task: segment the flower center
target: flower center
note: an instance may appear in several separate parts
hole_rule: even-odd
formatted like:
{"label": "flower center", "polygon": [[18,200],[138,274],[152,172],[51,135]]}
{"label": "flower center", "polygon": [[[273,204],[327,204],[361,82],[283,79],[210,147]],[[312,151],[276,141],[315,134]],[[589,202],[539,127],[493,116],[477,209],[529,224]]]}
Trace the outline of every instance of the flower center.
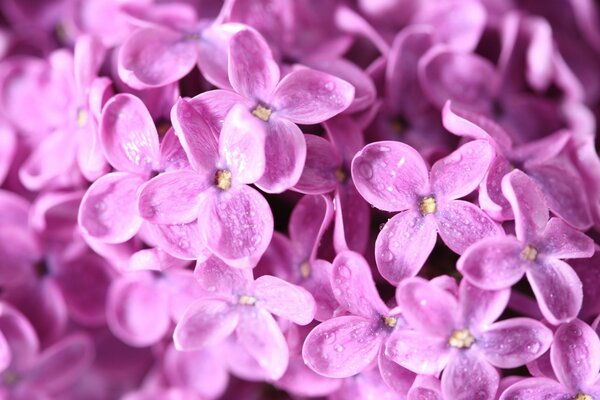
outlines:
{"label": "flower center", "polygon": [[452,334],[449,339],[449,344],[453,347],[461,349],[464,348],[469,348],[474,344],[475,340],[474,336],[466,329],[458,329],[460,330],[455,330]]}
{"label": "flower center", "polygon": [[232,181],[232,175],[230,171],[226,170],[218,170],[215,175],[215,183],[217,187],[223,190],[227,190],[231,187]]}
{"label": "flower center", "polygon": [[573,398],[573,400],[594,400],[591,395],[586,394],[582,393],[577,393]]}
{"label": "flower center", "polygon": [[382,316],[382,319],[384,323],[387,327],[393,328],[396,326],[397,322],[397,318],[394,317]]}
{"label": "flower center", "polygon": [[339,182],[344,183],[347,177],[347,176],[343,169],[340,167],[335,171],[335,175]]}
{"label": "flower center", "polygon": [[532,262],[536,260],[537,258],[538,252],[532,245],[528,245],[522,250],[521,255],[521,257],[525,260]]}
{"label": "flower center", "polygon": [[80,128],[84,127],[87,123],[88,119],[88,113],[86,109],[80,108],[77,113],[77,126]]}
{"label": "flower center", "polygon": [[305,279],[309,277],[311,273],[311,269],[310,265],[308,261],[304,261],[300,266],[300,275]]}
{"label": "flower center", "polygon": [[2,384],[3,382],[5,386],[13,386],[17,383],[19,379],[19,375],[15,372],[9,369],[2,376]]}
{"label": "flower center", "polygon": [[419,209],[423,216],[430,214],[435,213],[437,209],[436,201],[434,197],[432,196],[424,196],[419,203]]}
{"label": "flower center", "polygon": [[269,119],[272,112],[272,110],[271,109],[259,104],[251,111],[252,114],[263,121],[267,122]]}
{"label": "flower center", "polygon": [[239,304],[244,305],[253,306],[257,301],[257,299],[255,297],[247,295],[241,295],[239,298]]}

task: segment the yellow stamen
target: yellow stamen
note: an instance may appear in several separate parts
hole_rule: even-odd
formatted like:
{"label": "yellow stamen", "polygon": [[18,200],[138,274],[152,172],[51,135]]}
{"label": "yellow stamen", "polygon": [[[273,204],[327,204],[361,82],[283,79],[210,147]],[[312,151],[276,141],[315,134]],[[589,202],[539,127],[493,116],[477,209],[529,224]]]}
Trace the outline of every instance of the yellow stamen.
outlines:
{"label": "yellow stamen", "polygon": [[525,260],[532,262],[536,260],[537,258],[538,253],[536,249],[531,245],[527,245],[522,251],[521,253],[521,257]]}
{"label": "yellow stamen", "polygon": [[304,261],[300,266],[300,275],[305,279],[309,277],[311,273],[311,269],[310,265],[308,261]]}
{"label": "yellow stamen", "polygon": [[87,124],[88,118],[88,114],[87,110],[83,109],[79,109],[77,113],[77,123],[78,127],[82,128],[83,127]]}
{"label": "yellow stamen", "polygon": [[215,179],[215,183],[217,187],[223,190],[227,190],[231,187],[232,181],[232,175],[230,171],[226,170],[219,170],[216,172]]}
{"label": "yellow stamen", "polygon": [[436,212],[437,208],[436,201],[434,197],[432,196],[426,196],[420,201],[419,205],[419,209],[423,216],[424,215],[431,214]]}
{"label": "yellow stamen", "polygon": [[449,344],[453,347],[461,349],[464,348],[470,348],[476,340],[471,333],[466,329],[461,329],[454,331],[449,339]]}
{"label": "yellow stamen", "polygon": [[251,306],[255,304],[257,301],[257,299],[255,297],[246,295],[241,295],[239,298],[239,304],[243,305],[247,305]]}
{"label": "yellow stamen", "polygon": [[392,328],[393,328],[396,326],[397,322],[397,318],[394,317],[382,316],[383,321],[386,326]]}
{"label": "yellow stamen", "polygon": [[344,182],[346,179],[346,173],[341,169],[343,168],[339,168],[335,171],[335,175],[339,182]]}
{"label": "yellow stamen", "polygon": [[259,104],[253,109],[251,113],[255,116],[263,121],[267,122],[269,119],[272,112],[272,110]]}
{"label": "yellow stamen", "polygon": [[573,398],[573,400],[594,400],[591,395],[586,394],[582,393],[577,393]]}

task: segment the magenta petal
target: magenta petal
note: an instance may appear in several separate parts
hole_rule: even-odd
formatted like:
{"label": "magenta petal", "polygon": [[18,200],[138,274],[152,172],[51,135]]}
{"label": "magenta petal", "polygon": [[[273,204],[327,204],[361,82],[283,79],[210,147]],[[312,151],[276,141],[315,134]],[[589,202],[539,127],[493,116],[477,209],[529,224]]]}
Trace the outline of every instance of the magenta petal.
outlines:
{"label": "magenta petal", "polygon": [[273,58],[269,47],[262,36],[256,31],[249,29],[245,29],[235,34],[231,39],[229,45],[229,60],[228,69],[230,82],[235,91],[241,94],[246,98],[264,102],[268,102],[272,92],[279,81],[280,74],[279,67]]}
{"label": "magenta petal", "polygon": [[334,260],[331,281],[333,293],[343,309],[347,310],[352,314],[367,317],[373,317],[377,318],[387,314],[388,310],[378,293],[373,280],[370,267],[360,254],[349,251],[345,251],[338,254]]}
{"label": "magenta petal", "polygon": [[404,330],[393,333],[391,338],[387,341],[385,349],[385,355],[393,361],[415,373],[420,374],[436,375],[443,370],[449,359],[451,350],[446,336],[433,336],[420,331]]}
{"label": "magenta petal", "polygon": [[424,196],[429,194],[428,170],[420,154],[410,146],[399,142],[386,141],[369,144],[356,154],[352,162],[352,178],[359,192],[367,202],[380,209],[387,211],[401,211],[407,209],[414,209],[418,207],[419,196]]}
{"label": "magenta petal", "polygon": [[12,359],[12,355],[10,347],[5,336],[0,331],[0,373],[4,372],[11,363]]}
{"label": "magenta petal", "polygon": [[302,193],[311,194],[321,194],[328,193],[334,190],[340,182],[336,175],[336,171],[342,166],[342,160],[334,146],[327,140],[321,137],[307,133],[304,137],[306,141],[307,149],[306,160],[302,174],[294,189]]}
{"label": "magenta petal", "polygon": [[586,387],[591,384],[597,376],[600,369],[600,341],[595,331],[586,324],[580,320],[575,320],[571,322],[562,325],[557,329],[551,349],[551,355],[552,365],[559,381],[568,388],[575,390]]}
{"label": "magenta petal", "polygon": [[552,341],[552,331],[545,326],[541,322],[528,318],[513,318],[492,324],[479,334],[476,340],[478,348],[482,350],[488,362],[497,367],[502,368],[516,368],[534,360],[547,351]]}
{"label": "magenta petal", "polygon": [[492,162],[487,175],[482,182],[480,187],[479,198],[480,207],[493,218],[499,221],[513,219],[513,213],[510,204],[503,194],[501,186],[502,178],[507,174],[512,171],[513,167],[503,156],[498,155]]}
{"label": "magenta petal", "polygon": [[573,228],[559,218],[553,217],[548,222],[545,230],[543,234],[543,242],[540,247],[539,251],[552,257],[559,258],[586,258],[591,257],[594,253],[594,241],[579,230]]}
{"label": "magenta petal", "polygon": [[487,140],[476,140],[463,145],[446,157],[436,162],[431,168],[430,177],[432,189],[433,193],[441,198],[450,199],[454,199],[462,197],[470,193],[477,188],[485,175],[491,163],[494,156],[494,150]]}
{"label": "magenta petal", "polygon": [[452,332],[456,325],[455,312],[458,308],[457,299],[445,290],[421,278],[415,277],[404,280],[398,287],[395,295],[403,316],[410,326],[417,330],[444,337],[446,337]]}
{"label": "magenta petal", "polygon": [[17,138],[14,130],[4,123],[0,122],[0,184],[3,183],[10,169],[17,147]]}
{"label": "magenta petal", "polygon": [[173,341],[177,350],[196,350],[224,339],[232,333],[238,324],[239,318],[239,314],[233,310],[227,302],[215,299],[201,299],[189,307],[185,314],[177,324],[173,334]]}
{"label": "magenta petal", "polygon": [[177,137],[173,128],[169,128],[162,138],[160,145],[160,165],[159,169],[162,171],[170,171],[175,170],[190,169],[190,164],[187,155],[182,147],[178,137]]}
{"label": "magenta petal", "polygon": [[494,399],[497,390],[499,385],[499,375],[496,369],[489,364],[480,356],[476,352],[457,351],[450,360],[443,373],[441,381],[444,398],[458,400],[471,400],[478,397],[482,399]]}
{"label": "magenta petal", "polygon": [[306,195],[301,198],[294,208],[290,217],[288,231],[289,229],[289,235],[297,254],[308,259],[314,259],[322,237],[332,220],[334,207],[332,202],[327,196],[311,195]]}
{"label": "magenta petal", "polygon": [[270,193],[280,193],[295,185],[300,178],[306,157],[306,144],[303,133],[297,125],[283,118],[279,118],[271,117],[269,121],[265,147],[266,168],[262,177],[256,184],[263,190]]}
{"label": "magenta petal", "polygon": [[470,282],[483,289],[490,290],[497,290],[511,287],[513,285],[521,279],[529,263],[520,256],[524,246],[520,241],[512,236],[505,237],[495,237],[482,239],[470,247],[462,254],[457,263],[457,268],[465,277]]}
{"label": "magenta petal", "polygon": [[185,224],[175,224],[161,225],[147,224],[146,229],[150,231],[152,238],[160,249],[175,257],[187,260],[205,259],[210,254],[201,236],[200,230],[196,220]]}
{"label": "magenta petal", "polygon": [[378,365],[382,380],[392,389],[399,393],[407,393],[415,380],[416,376],[413,372],[401,366],[387,357],[385,354],[385,346],[381,346],[378,357]]}
{"label": "magenta petal", "polygon": [[270,207],[262,195],[254,189],[245,185],[233,187],[223,192],[216,192],[219,188],[203,197],[198,220],[198,224],[208,247],[211,251],[230,265],[234,267],[254,267],[270,243],[273,232],[273,218]]}
{"label": "magenta petal", "polygon": [[22,314],[7,303],[2,302],[0,305],[0,331],[6,340],[9,347],[8,350],[12,358],[11,363],[12,367],[21,370],[27,368],[34,360],[40,348],[39,339],[30,321]]}
{"label": "magenta petal", "polygon": [[244,24],[229,23],[223,24],[215,23],[202,31],[200,40],[197,42],[198,50],[198,57],[197,64],[204,78],[217,87],[224,89],[230,88],[230,83],[228,77],[228,57],[229,41],[233,35],[243,29],[248,29]]}
{"label": "magenta petal", "polygon": [[137,199],[139,215],[146,220],[155,224],[170,224],[187,223],[195,220],[198,215],[200,203],[199,199],[203,191],[214,184],[209,177],[205,177],[194,171],[179,170],[161,174],[142,185]]}
{"label": "magenta petal", "polygon": [[106,243],[123,243],[135,235],[143,220],[138,216],[136,204],[138,187],[145,181],[142,177],[122,172],[113,172],[102,177],[92,184],[83,197],[80,207],[78,217],[79,225],[85,233]]}
{"label": "magenta petal", "polygon": [[143,28],[131,35],[121,48],[119,54],[119,76],[124,82],[133,87],[139,89],[164,86],[170,83],[175,82],[187,74],[194,66],[198,57],[195,43],[187,39],[180,33],[167,29],[154,26],[147,28]]}
{"label": "magenta petal", "polygon": [[502,191],[504,195],[510,203],[515,216],[515,228],[517,236],[521,241],[528,242],[534,240],[542,235],[548,221],[549,215],[544,196],[538,186],[526,174],[519,170],[515,170],[504,176],[502,180]]}
{"label": "magenta petal", "polygon": [[498,319],[504,311],[508,303],[511,293],[510,289],[496,290],[483,290],[471,284],[467,279],[463,279],[460,284],[459,288],[460,310],[461,308],[460,325],[474,329],[479,329],[492,323]]}
{"label": "magenta petal", "polygon": [[366,368],[377,356],[381,343],[380,333],[372,326],[372,322],[362,317],[352,316],[344,316],[331,319],[320,324],[309,333],[304,343],[302,353],[305,363],[316,372],[324,376],[335,378],[349,377],[358,373]]}
{"label": "magenta petal", "polygon": [[303,288],[287,282],[279,278],[267,275],[264,275],[256,279],[252,286],[258,299],[257,306],[264,308],[271,313],[300,325],[306,325],[311,322],[314,318],[316,307],[315,301],[310,293]]}
{"label": "magenta petal", "polygon": [[281,378],[287,367],[289,359],[289,352],[287,344],[283,335],[276,321],[267,311],[256,307],[251,310],[245,310],[241,312],[240,321],[236,329],[237,337],[239,342],[267,373],[270,378],[274,380]]}
{"label": "magenta petal", "polygon": [[107,321],[111,330],[119,339],[132,346],[147,346],[157,343],[167,332],[170,325],[169,302],[167,290],[162,290],[157,280],[150,273],[140,272],[125,276],[118,280],[111,286],[107,303]]}
{"label": "magenta petal", "polygon": [[319,321],[324,321],[330,319],[339,305],[333,293],[331,285],[332,265],[326,261],[317,259],[310,263],[311,270],[309,279],[308,279],[303,282],[303,286],[313,295],[316,303],[315,319]]}
{"label": "magenta petal", "polygon": [[350,182],[345,185],[340,186],[335,196],[336,204],[335,213],[336,211],[334,230],[334,245],[337,252],[342,251],[342,249],[349,249],[361,253],[365,252],[369,239],[370,216],[371,212],[369,205],[362,197],[352,182]]}
{"label": "magenta petal", "polygon": [[527,277],[535,295],[543,315],[552,324],[557,324],[569,321],[576,317],[581,308],[583,295],[581,281],[573,269],[566,263],[560,260],[549,258],[545,258],[538,264],[527,270]]}
{"label": "magenta petal", "polygon": [[484,238],[491,237],[500,236],[504,234],[502,228],[478,207],[468,202],[460,200],[453,200],[447,203],[440,204],[439,209],[435,214],[435,218],[440,236],[444,242],[450,249],[458,254],[462,254],[469,246]]}
{"label": "magenta petal", "polygon": [[573,395],[572,391],[568,390],[557,382],[551,379],[541,377],[539,378],[531,378],[522,380],[512,385],[502,393],[499,400],[520,400],[525,398],[529,400],[563,400]]}
{"label": "magenta petal", "polygon": [[159,148],[158,135],[153,120],[143,102],[138,98],[129,94],[118,94],[110,99],[106,104],[103,109],[100,125],[101,140],[107,160],[118,170],[141,174],[148,174],[152,169],[157,167],[159,162]]}
{"label": "magenta petal", "polygon": [[441,391],[441,383],[436,377],[423,375],[419,375],[415,380],[413,385],[407,394],[407,400],[444,400]]}
{"label": "magenta petal", "polygon": [[390,219],[378,235],[375,245],[375,254],[378,270],[386,280],[395,284],[406,278],[417,274],[425,262],[434,247],[437,237],[435,221],[431,216],[422,216],[420,212],[409,210],[399,213]]}
{"label": "magenta petal", "polygon": [[216,296],[226,299],[232,298],[231,296],[246,290],[252,281],[252,271],[247,269],[238,269],[232,268],[216,257],[210,257],[202,262],[198,262],[195,267],[194,274],[199,285],[201,287],[209,293],[213,293]]}
{"label": "magenta petal", "polygon": [[285,390],[292,394],[300,396],[315,397],[326,396],[338,390],[341,386],[343,381],[340,379],[335,379],[322,376],[316,373],[305,364],[301,356],[291,356],[289,364],[283,377],[277,381],[276,386]]}
{"label": "magenta petal", "polygon": [[254,183],[263,175],[265,168],[265,142],[266,128],[264,123],[252,115],[248,109],[242,104],[236,104],[228,113],[223,124],[219,139],[219,153],[225,160],[226,165],[232,174],[233,181],[237,183],[248,184]]}

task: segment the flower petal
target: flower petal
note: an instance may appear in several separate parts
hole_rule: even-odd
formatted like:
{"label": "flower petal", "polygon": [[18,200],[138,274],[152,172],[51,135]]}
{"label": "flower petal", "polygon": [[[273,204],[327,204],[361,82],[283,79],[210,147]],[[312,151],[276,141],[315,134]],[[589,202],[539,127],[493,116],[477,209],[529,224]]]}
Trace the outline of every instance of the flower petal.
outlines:
{"label": "flower petal", "polygon": [[407,400],[444,400],[441,391],[441,383],[436,377],[424,375],[418,375],[413,385],[407,394]]}
{"label": "flower petal", "polygon": [[363,198],[357,190],[354,184],[350,181],[340,186],[335,196],[335,213],[336,211],[334,230],[334,245],[337,252],[348,249],[361,253],[365,252],[369,239],[369,230],[371,215],[371,211],[369,205]]}
{"label": "flower petal", "polygon": [[505,390],[500,397],[499,400],[519,400],[523,399],[540,400],[562,400],[573,395],[572,391],[565,388],[556,381],[542,377],[538,378],[530,378],[524,379],[512,385]]}
{"label": "flower petal", "polygon": [[160,171],[168,171],[190,169],[190,164],[187,155],[182,147],[178,137],[177,137],[173,128],[172,127],[167,130],[162,139],[160,145]]}
{"label": "flower petal", "polygon": [[569,321],[576,317],[581,308],[583,295],[581,282],[579,278],[572,268],[566,263],[560,260],[549,258],[545,258],[538,264],[527,270],[527,277],[534,293],[541,311],[544,316],[550,323],[554,325]]}
{"label": "flower petal", "polygon": [[304,343],[302,353],[305,363],[316,372],[326,377],[337,378],[350,377],[364,370],[377,356],[381,343],[381,339],[370,321],[362,317],[352,316],[343,316],[331,319],[320,324],[309,333]]}
{"label": "flower petal", "polygon": [[492,324],[479,334],[476,339],[477,347],[482,350],[488,362],[497,367],[502,368],[516,368],[534,360],[539,357],[548,350],[552,341],[553,332],[540,322],[529,318],[513,318]]}
{"label": "flower petal", "polygon": [[574,389],[585,388],[591,384],[597,377],[600,366],[600,341],[595,331],[581,320],[575,320],[571,322],[561,325],[556,331],[550,354],[553,367],[558,379],[565,387]]}
{"label": "flower petal", "polygon": [[444,242],[450,249],[458,254],[462,254],[469,246],[484,238],[499,236],[504,235],[503,229],[477,206],[471,203],[460,200],[454,200],[439,205],[439,210],[434,214],[440,236]]}
{"label": "flower petal", "polygon": [[137,199],[139,215],[145,220],[155,224],[175,224],[188,223],[195,220],[198,216],[200,203],[199,199],[203,191],[214,184],[209,177],[200,175],[196,171],[180,170],[160,174],[142,185]]}
{"label": "flower petal", "polygon": [[465,144],[449,155],[433,164],[430,174],[431,185],[433,193],[440,198],[451,199],[459,198],[467,195],[477,188],[487,172],[494,157],[494,150],[487,140],[476,140]]}
{"label": "flower petal", "polygon": [[124,172],[115,172],[103,176],[91,185],[83,197],[78,214],[78,222],[83,231],[87,234],[106,243],[123,243],[135,235],[141,225],[142,221],[138,214],[136,205],[137,195],[137,190],[144,181],[142,177]]}
{"label": "flower petal", "polygon": [[215,296],[223,296],[228,299],[230,296],[245,290],[252,283],[252,271],[245,269],[238,269],[232,268],[218,258],[213,256],[204,261],[197,263],[194,272],[197,281],[200,287],[209,293],[214,293]]}
{"label": "flower petal", "polygon": [[317,397],[326,396],[338,390],[342,384],[342,380],[325,377],[316,373],[305,364],[301,356],[294,356],[292,355],[287,369],[283,377],[276,382],[276,386],[298,396]]}
{"label": "flower petal", "polygon": [[154,168],[158,167],[159,161],[159,144],[157,131],[151,116],[143,102],[138,98],[130,94],[122,93],[114,96],[104,105],[100,123],[100,136],[106,158],[115,169],[140,174],[147,174]]}
{"label": "flower petal", "polygon": [[249,99],[254,99],[258,101],[266,102],[270,100],[270,96],[279,81],[280,75],[279,66],[273,58],[270,48],[262,36],[256,31],[249,29],[245,29],[232,36],[229,43],[229,61],[228,68],[229,80],[235,91]]}
{"label": "flower petal", "polygon": [[385,279],[394,284],[398,283],[405,278],[415,276],[423,265],[434,247],[437,237],[434,219],[429,216],[423,216],[417,211],[408,210],[397,214],[388,221],[378,235],[375,245],[375,253],[376,263],[379,271]]}
{"label": "flower petal", "polygon": [[39,340],[35,330],[30,321],[22,313],[3,301],[0,305],[0,331],[6,340],[9,347],[8,350],[11,356],[11,366],[19,370],[23,370],[31,365],[37,355],[40,348]]}
{"label": "flower petal", "polygon": [[327,196],[315,195],[305,195],[298,202],[294,208],[290,217],[288,231],[289,229],[289,235],[298,255],[311,259],[316,258],[318,248],[322,237],[329,225],[333,217],[333,203]]}
{"label": "flower petal", "polygon": [[254,189],[245,185],[234,187],[222,192],[217,192],[217,189],[203,197],[198,222],[202,236],[211,251],[231,266],[244,268],[255,266],[270,242],[273,232],[273,218],[270,207],[264,197]]}
{"label": "flower petal", "polygon": [[501,185],[502,180],[505,175],[512,171],[513,167],[504,157],[499,155],[493,161],[488,171],[487,175],[481,183],[479,194],[479,199],[480,207],[489,215],[496,220],[500,221],[514,219],[513,211],[509,202],[503,195]]}
{"label": "flower petal", "polygon": [[308,194],[321,194],[328,193],[334,190],[340,182],[336,176],[336,172],[341,165],[342,161],[337,151],[331,142],[321,137],[310,134],[305,134],[304,137],[306,141],[307,151],[305,165],[299,180],[293,190]]}
{"label": "flower petal", "polygon": [[302,287],[294,285],[274,276],[264,275],[255,280],[252,286],[258,299],[257,306],[262,307],[271,313],[300,325],[306,325],[311,322],[314,318],[316,307],[315,301],[310,293]]}
{"label": "flower petal", "polygon": [[470,329],[477,330],[492,323],[498,319],[504,311],[508,303],[511,293],[510,289],[496,290],[483,290],[471,284],[467,279],[463,279],[460,284],[459,289],[459,294],[461,314],[460,322],[462,326],[469,327]]}
{"label": "flower petal", "polygon": [[173,334],[173,342],[177,350],[197,350],[224,339],[232,333],[238,324],[239,318],[239,314],[233,310],[229,304],[221,300],[213,299],[201,299],[189,307],[185,314],[177,324]]}
{"label": "flower petal", "polygon": [[450,357],[451,351],[447,338],[442,336],[432,335],[419,331],[407,330],[402,330],[394,333],[387,342],[385,348],[385,355],[392,360],[405,368],[418,374],[437,375],[444,369]]}
{"label": "flower petal", "polygon": [[416,374],[393,361],[385,355],[385,346],[381,346],[378,357],[378,363],[379,371],[384,382],[392,389],[399,393],[407,393],[416,378]]}
{"label": "flower petal", "polygon": [[250,312],[241,312],[240,321],[236,330],[238,341],[268,374],[271,379],[278,380],[284,373],[287,367],[289,359],[289,350],[284,337],[277,323],[267,311],[254,307]]}
{"label": "flower petal", "polygon": [[196,220],[185,224],[172,224],[162,225],[146,224],[145,227],[149,232],[158,247],[173,256],[185,260],[205,259],[210,253],[205,244],[201,236],[199,227]]}
{"label": "flower petal", "polygon": [[234,23],[215,23],[202,31],[200,39],[197,43],[198,49],[198,55],[197,64],[205,79],[217,87],[224,89],[230,88],[230,83],[228,77],[228,57],[229,41],[233,35],[243,29],[247,29],[246,25]]}
{"label": "flower petal", "polygon": [[471,400],[475,398],[488,399],[494,399],[497,390],[499,385],[499,375],[496,369],[475,352],[463,351],[457,351],[453,356],[448,363],[442,375],[441,384],[444,398],[456,400]]}
{"label": "flower petal", "polygon": [[529,263],[520,256],[524,246],[519,240],[512,236],[505,237],[494,237],[482,239],[468,248],[461,256],[457,262],[457,268],[465,277],[468,281],[481,288],[487,290],[496,290],[509,288],[521,279]]}
{"label": "flower petal", "polygon": [[191,71],[198,57],[195,43],[191,40],[187,40],[181,33],[156,26],[143,28],[132,34],[121,47],[118,58],[119,76],[128,85],[137,89],[141,89],[164,86],[177,81]]}
{"label": "flower petal", "polygon": [[586,258],[591,257],[594,253],[594,241],[579,230],[573,228],[559,218],[553,217],[548,222],[545,230],[543,234],[543,242],[538,250],[542,253],[557,258]]}
{"label": "flower petal", "polygon": [[284,77],[278,85],[273,94],[273,103],[274,111],[278,117],[288,119],[295,123],[302,124],[317,124],[325,121],[347,109],[353,101],[355,90],[353,86],[347,82],[330,74],[306,68],[301,68],[293,71]]}
{"label": "flower petal", "polygon": [[429,194],[429,185],[427,168],[420,154],[414,148],[399,142],[385,141],[369,144],[356,154],[352,162],[352,178],[359,192],[367,202],[384,211],[401,211],[407,209],[414,209],[418,207],[419,196],[425,196]]}

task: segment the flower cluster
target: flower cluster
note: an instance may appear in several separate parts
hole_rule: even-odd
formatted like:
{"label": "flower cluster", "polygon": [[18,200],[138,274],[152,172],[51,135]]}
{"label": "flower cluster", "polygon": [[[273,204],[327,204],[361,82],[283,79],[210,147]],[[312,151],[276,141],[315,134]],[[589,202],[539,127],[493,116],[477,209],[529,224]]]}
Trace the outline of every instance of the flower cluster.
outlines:
{"label": "flower cluster", "polygon": [[4,399],[111,400],[321,399],[476,400],[600,400],[600,160],[596,138],[600,103],[600,9],[595,1],[425,0],[1,0],[0,7],[0,397]]}

